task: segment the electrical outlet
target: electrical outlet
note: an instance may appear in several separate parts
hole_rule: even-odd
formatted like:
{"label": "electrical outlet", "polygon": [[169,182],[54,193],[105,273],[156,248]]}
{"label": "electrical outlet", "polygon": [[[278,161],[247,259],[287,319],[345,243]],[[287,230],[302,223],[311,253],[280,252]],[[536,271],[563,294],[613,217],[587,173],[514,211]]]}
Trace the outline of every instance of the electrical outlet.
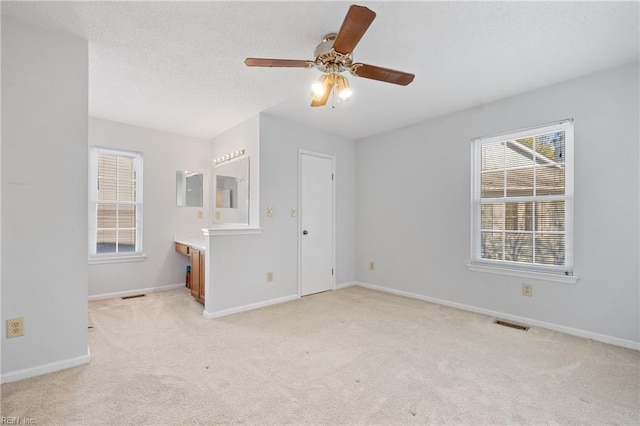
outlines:
{"label": "electrical outlet", "polygon": [[369,264],[369,269],[371,270],[375,270],[375,262],[371,261]]}
{"label": "electrical outlet", "polygon": [[219,211],[216,211],[215,214],[215,219],[221,219],[221,215]]}
{"label": "electrical outlet", "polygon": [[269,206],[267,206],[267,211],[266,213],[268,217],[272,217],[274,213],[273,211],[273,207]]}
{"label": "electrical outlet", "polygon": [[522,294],[523,296],[532,297],[532,289],[533,289],[532,285],[527,283],[523,283],[522,286]]}
{"label": "electrical outlet", "polygon": [[21,317],[7,320],[7,338],[18,337],[24,335],[24,327],[23,318]]}
{"label": "electrical outlet", "polygon": [[267,282],[273,282],[274,279],[273,272],[267,272]]}
{"label": "electrical outlet", "polygon": [[200,219],[202,219],[204,215],[203,211],[202,210],[198,210],[197,214],[197,218]]}

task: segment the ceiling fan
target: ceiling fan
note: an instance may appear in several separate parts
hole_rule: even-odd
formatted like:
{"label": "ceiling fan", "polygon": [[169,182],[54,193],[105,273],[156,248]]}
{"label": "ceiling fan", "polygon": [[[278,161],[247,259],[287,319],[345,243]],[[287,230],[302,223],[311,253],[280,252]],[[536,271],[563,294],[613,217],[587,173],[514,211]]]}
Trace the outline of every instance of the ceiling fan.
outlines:
{"label": "ceiling fan", "polygon": [[351,5],[338,33],[328,33],[314,51],[315,60],[307,60],[271,59],[263,58],[246,58],[244,62],[249,67],[281,67],[316,68],[324,73],[312,87],[312,107],[322,106],[326,103],[335,86],[339,99],[344,100],[348,99],[352,93],[347,79],[341,73],[348,71],[354,76],[406,86],[412,82],[414,78],[413,74],[366,64],[353,62],[352,52],[375,18],[375,12],[363,6]]}

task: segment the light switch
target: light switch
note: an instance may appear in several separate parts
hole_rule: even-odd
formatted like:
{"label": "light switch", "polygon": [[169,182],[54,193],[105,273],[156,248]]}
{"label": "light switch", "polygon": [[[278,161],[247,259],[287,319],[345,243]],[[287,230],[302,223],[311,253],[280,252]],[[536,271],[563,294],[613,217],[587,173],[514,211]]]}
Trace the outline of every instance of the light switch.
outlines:
{"label": "light switch", "polygon": [[273,208],[270,206],[268,206],[267,209],[267,213],[266,213],[268,217],[272,217],[273,215]]}
{"label": "light switch", "polygon": [[297,210],[296,208],[292,208],[291,211],[291,217],[297,217]]}

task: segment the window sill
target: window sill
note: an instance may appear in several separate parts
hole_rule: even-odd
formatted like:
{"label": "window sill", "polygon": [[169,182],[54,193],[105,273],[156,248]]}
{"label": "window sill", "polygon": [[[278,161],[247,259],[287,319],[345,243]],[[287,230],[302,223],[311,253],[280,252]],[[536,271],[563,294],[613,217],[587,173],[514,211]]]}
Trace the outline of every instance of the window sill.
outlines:
{"label": "window sill", "polygon": [[89,265],[102,264],[123,263],[134,262],[140,262],[146,260],[146,254],[135,254],[137,255],[119,256],[91,257],[87,260]]}
{"label": "window sill", "polygon": [[514,276],[544,281],[548,281],[569,284],[576,284],[579,278],[580,277],[548,273],[529,271],[507,268],[474,264],[466,264],[467,268],[471,271],[496,274],[501,275]]}

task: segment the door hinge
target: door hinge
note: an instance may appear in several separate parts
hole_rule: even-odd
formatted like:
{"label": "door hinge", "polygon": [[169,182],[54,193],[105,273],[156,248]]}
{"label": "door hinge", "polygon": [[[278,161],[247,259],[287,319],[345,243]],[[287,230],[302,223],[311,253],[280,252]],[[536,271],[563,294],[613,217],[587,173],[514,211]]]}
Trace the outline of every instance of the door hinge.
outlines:
{"label": "door hinge", "polygon": [[331,177],[332,182],[334,179],[334,175],[332,172]]}
{"label": "door hinge", "polygon": [[334,270],[332,267],[331,273],[332,277],[334,274]]}

